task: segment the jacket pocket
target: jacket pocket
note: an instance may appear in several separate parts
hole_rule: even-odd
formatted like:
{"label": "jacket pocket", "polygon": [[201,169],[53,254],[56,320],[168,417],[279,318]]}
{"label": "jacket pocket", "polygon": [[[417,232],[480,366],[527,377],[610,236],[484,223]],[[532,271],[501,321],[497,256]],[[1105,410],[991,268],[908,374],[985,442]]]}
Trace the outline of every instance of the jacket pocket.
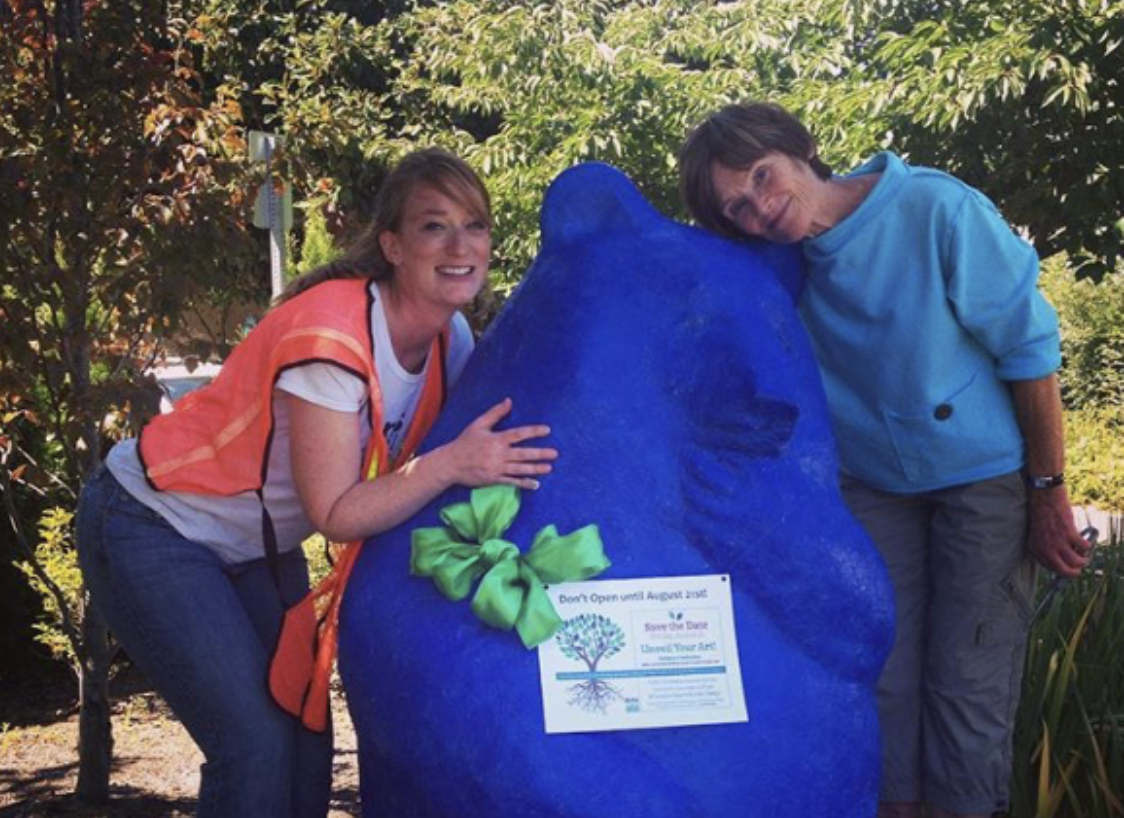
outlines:
{"label": "jacket pocket", "polygon": [[1021,450],[1021,438],[1006,385],[977,371],[965,382],[925,408],[912,413],[883,410],[883,417],[902,472],[909,481],[924,482],[945,479],[974,471]]}

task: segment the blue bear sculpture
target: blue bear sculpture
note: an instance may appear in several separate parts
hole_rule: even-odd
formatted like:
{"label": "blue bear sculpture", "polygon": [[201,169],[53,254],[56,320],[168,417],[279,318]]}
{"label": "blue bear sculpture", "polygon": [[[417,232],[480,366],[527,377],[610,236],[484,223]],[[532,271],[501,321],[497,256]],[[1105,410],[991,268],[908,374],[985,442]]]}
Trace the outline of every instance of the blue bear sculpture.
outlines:
{"label": "blue bear sculpture", "polygon": [[543,206],[543,251],[476,351],[425,447],[440,446],[502,397],[514,398],[513,424],[547,422],[561,457],[538,491],[522,493],[522,507],[506,538],[527,548],[538,530],[553,523],[563,534],[596,522],[612,565],[600,578],[729,574],[748,717],[745,723],[576,734],[545,734],[537,655],[512,634],[489,628],[472,614],[468,602],[450,603],[428,579],[409,575],[411,530],[440,524],[438,510],[468,497],[464,489],[450,490],[404,525],[367,543],[353,573],[341,613],[340,668],[358,737],[363,811],[368,818],[531,818],[735,818],[861,818],[875,813],[880,765],[873,688],[892,641],[892,596],[881,560],[838,494],[836,454],[818,372],[793,306],[800,265],[795,250],[738,245],[665,218],[655,211],[623,174],[604,164],[568,169],[550,187]]}

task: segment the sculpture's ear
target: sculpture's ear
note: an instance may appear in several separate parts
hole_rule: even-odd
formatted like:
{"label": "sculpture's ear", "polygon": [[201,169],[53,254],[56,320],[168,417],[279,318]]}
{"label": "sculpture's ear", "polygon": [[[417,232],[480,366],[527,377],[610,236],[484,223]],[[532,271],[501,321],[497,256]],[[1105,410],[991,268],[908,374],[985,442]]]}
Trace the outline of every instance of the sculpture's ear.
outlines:
{"label": "sculpture's ear", "polygon": [[638,230],[645,222],[665,220],[645,199],[626,175],[612,166],[601,163],[583,163],[566,170],[557,177],[546,192],[542,209],[541,222],[544,249],[558,247],[577,241],[585,241],[598,233],[622,230]]}

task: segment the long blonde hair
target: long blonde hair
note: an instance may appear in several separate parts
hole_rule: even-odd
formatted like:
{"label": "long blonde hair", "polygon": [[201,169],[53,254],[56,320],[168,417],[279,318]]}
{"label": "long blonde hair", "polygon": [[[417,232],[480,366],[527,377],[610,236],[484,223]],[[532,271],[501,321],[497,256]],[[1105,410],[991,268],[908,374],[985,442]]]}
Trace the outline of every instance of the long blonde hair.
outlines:
{"label": "long blonde hair", "polygon": [[473,169],[461,158],[444,149],[433,147],[415,151],[407,155],[390,171],[377,192],[371,220],[359,236],[340,257],[290,282],[277,300],[278,305],[318,284],[335,279],[355,279],[390,280],[393,276],[393,267],[383,254],[379,238],[384,231],[396,231],[400,228],[407,200],[417,184],[427,184],[465,208],[475,217],[491,226],[491,202],[485,186]]}

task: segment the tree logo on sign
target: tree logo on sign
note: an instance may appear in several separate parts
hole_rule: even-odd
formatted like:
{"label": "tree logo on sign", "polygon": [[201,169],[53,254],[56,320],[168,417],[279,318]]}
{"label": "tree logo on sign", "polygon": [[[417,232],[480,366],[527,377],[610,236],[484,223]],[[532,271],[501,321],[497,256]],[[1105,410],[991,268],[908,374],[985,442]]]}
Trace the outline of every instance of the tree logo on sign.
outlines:
{"label": "tree logo on sign", "polygon": [[555,637],[557,643],[564,656],[575,661],[583,661],[590,674],[590,678],[571,687],[566,691],[571,697],[568,702],[571,706],[578,706],[589,712],[605,713],[612,700],[623,698],[619,690],[610,683],[596,675],[598,666],[601,661],[620,652],[625,643],[624,633],[621,627],[609,618],[598,614],[582,614],[563,623]]}

